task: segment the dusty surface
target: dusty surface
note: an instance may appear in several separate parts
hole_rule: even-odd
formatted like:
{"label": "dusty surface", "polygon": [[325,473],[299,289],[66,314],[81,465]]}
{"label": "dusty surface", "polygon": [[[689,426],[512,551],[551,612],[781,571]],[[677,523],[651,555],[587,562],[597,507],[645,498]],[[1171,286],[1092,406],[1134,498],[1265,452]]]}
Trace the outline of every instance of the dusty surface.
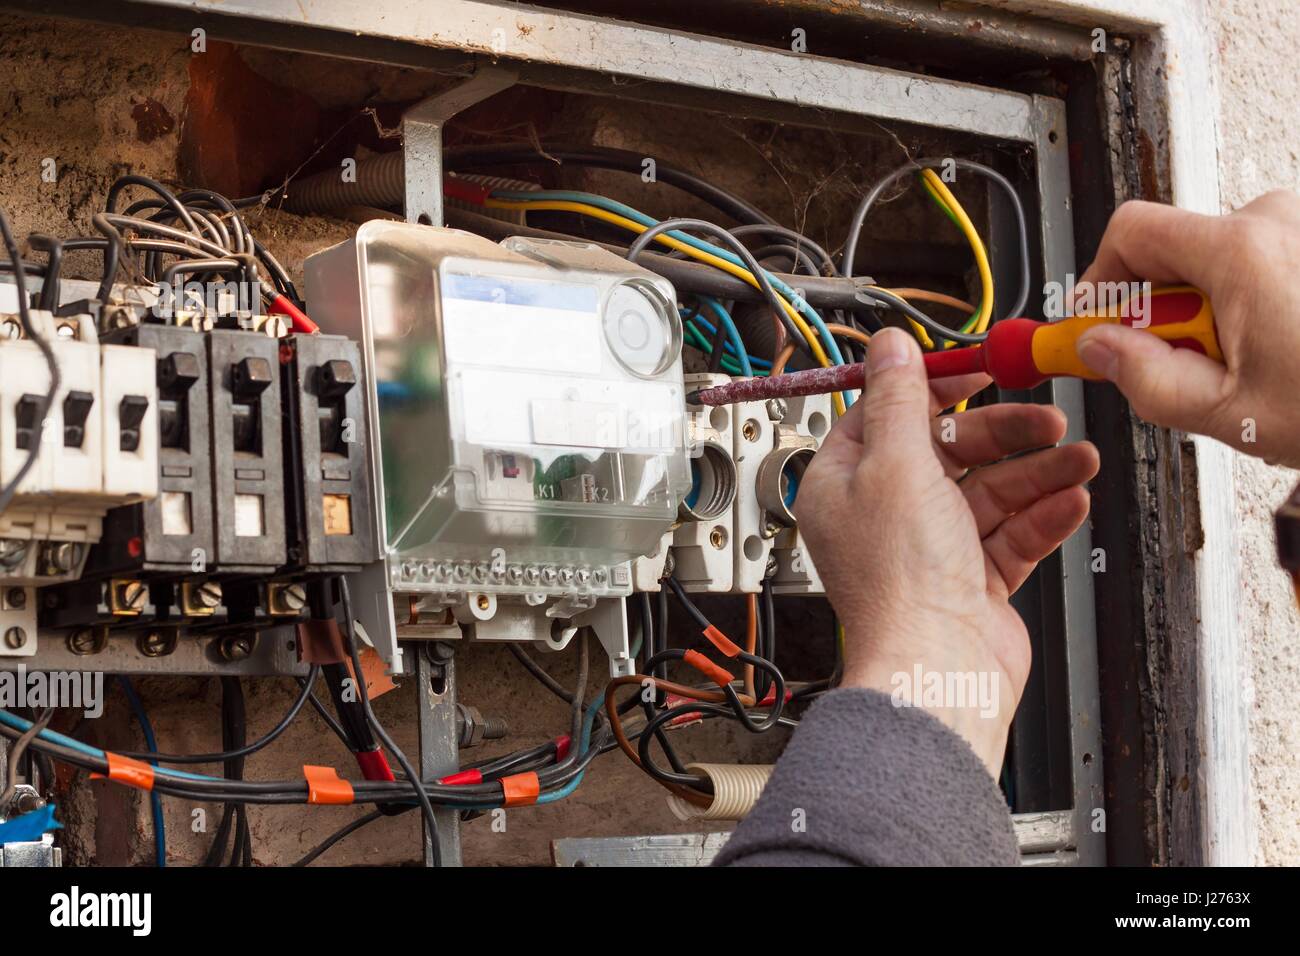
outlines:
{"label": "dusty surface", "polygon": [[[1250,637],[1252,687],[1254,700],[1251,723],[1252,781],[1258,808],[1256,862],[1294,865],[1300,858],[1300,733],[1296,702],[1300,699],[1300,620],[1290,582],[1276,567],[1272,515],[1300,476],[1241,456],[1236,471],[1242,546],[1243,629]],[[1300,103],[1300,81],[1292,67],[1300,36],[1300,7],[1288,0],[1225,0],[1211,7],[1219,54],[1220,109],[1219,114],[1221,188],[1225,208],[1238,207],[1268,189],[1300,187],[1300,155],[1291,128]]]}

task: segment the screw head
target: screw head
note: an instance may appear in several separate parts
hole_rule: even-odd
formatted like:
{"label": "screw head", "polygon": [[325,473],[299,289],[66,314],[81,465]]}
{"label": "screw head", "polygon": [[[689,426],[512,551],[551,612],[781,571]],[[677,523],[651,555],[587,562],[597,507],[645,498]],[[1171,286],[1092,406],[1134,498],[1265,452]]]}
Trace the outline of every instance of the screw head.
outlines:
{"label": "screw head", "polygon": [[781,398],[772,398],[767,401],[766,405],[766,409],[769,419],[775,422],[782,421],[786,416],[788,409],[788,405],[785,399]]}
{"label": "screw head", "polygon": [[15,626],[6,630],[4,634],[4,640],[5,646],[11,650],[18,650],[24,647],[27,642],[27,635],[25,629]]}
{"label": "screw head", "polygon": [[70,633],[67,639],[68,648],[71,653],[78,656],[86,656],[96,653],[102,649],[94,631],[88,628],[84,628]]}
{"label": "screw head", "polygon": [[759,438],[760,431],[758,423],[751,419],[744,422],[741,429],[743,438],[748,441],[755,441]]}
{"label": "screw head", "polygon": [[10,608],[20,610],[26,607],[27,601],[27,594],[26,590],[20,587],[15,587],[7,590],[6,595],[6,601]]}
{"label": "screw head", "polygon": [[11,318],[6,318],[0,325],[0,337],[11,340],[18,340],[22,338],[23,332],[21,325],[18,320]]}
{"label": "screw head", "polygon": [[175,637],[161,631],[150,631],[142,634],[138,641],[139,650],[144,656],[153,658],[169,655],[175,648]]}
{"label": "screw head", "polygon": [[727,540],[727,535],[725,529],[719,525],[711,529],[709,538],[711,546],[715,549],[721,550],[726,546]]}
{"label": "screw head", "polygon": [[302,584],[294,583],[280,588],[275,592],[277,604],[282,611],[289,613],[296,613],[302,610],[307,604],[307,597],[305,588]]}
{"label": "screw head", "polygon": [[118,603],[125,610],[137,612],[142,610],[147,600],[147,590],[143,582],[132,580],[119,584]]}
{"label": "screw head", "polygon": [[223,598],[222,586],[219,582],[211,581],[204,581],[191,590],[191,595],[195,603],[205,608],[215,608],[219,606]]}
{"label": "screw head", "polygon": [[236,662],[245,660],[251,656],[255,647],[256,639],[255,635],[247,633],[239,633],[222,638],[218,647],[219,655],[228,662]]}

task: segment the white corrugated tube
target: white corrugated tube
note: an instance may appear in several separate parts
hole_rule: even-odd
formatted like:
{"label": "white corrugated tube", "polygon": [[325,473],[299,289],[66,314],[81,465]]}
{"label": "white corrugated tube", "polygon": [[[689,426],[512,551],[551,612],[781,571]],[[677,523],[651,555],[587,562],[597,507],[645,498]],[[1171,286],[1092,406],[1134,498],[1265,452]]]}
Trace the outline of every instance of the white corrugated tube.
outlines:
{"label": "white corrugated tube", "polygon": [[688,769],[705,775],[712,783],[714,795],[709,807],[698,807],[674,795],[668,797],[669,807],[676,817],[683,821],[702,819],[706,820],[735,821],[743,819],[754,807],[773,770],[773,765],[745,765],[692,763],[688,765]]}

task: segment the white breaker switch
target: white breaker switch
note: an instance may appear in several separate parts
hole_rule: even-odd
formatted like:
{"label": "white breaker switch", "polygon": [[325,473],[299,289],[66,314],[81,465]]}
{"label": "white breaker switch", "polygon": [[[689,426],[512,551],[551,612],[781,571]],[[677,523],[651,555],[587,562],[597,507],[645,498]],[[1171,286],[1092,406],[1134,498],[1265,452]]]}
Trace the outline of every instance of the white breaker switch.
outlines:
{"label": "white breaker switch", "polygon": [[0,516],[0,656],[29,656],[36,653],[35,588],[74,579],[80,574],[90,546],[99,540],[104,514],[112,507],[151,498],[157,494],[157,401],[152,350],[99,345],[90,315],[59,317],[35,309],[29,314],[33,326],[51,347],[60,372],[60,386],[43,418],[37,413],[50,385],[47,365],[38,345],[22,335],[17,315],[0,315],[0,321],[19,334],[0,339],[0,483],[9,482],[25,464],[36,442],[41,446],[34,465],[22,480],[9,507]]}

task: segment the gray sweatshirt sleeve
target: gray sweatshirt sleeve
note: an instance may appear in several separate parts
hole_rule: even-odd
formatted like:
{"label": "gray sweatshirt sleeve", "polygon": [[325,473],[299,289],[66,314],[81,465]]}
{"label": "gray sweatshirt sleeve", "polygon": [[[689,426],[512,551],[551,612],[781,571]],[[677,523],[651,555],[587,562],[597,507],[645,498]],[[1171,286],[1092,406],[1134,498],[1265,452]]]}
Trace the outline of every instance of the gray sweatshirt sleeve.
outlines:
{"label": "gray sweatshirt sleeve", "polygon": [[827,694],[808,711],[778,763],[755,809],[738,827],[716,859],[714,865],[789,866],[836,865],[1017,865],[1017,846],[1005,800],[984,765],[964,740],[922,709],[895,707],[887,694],[859,689],[838,689]]}

